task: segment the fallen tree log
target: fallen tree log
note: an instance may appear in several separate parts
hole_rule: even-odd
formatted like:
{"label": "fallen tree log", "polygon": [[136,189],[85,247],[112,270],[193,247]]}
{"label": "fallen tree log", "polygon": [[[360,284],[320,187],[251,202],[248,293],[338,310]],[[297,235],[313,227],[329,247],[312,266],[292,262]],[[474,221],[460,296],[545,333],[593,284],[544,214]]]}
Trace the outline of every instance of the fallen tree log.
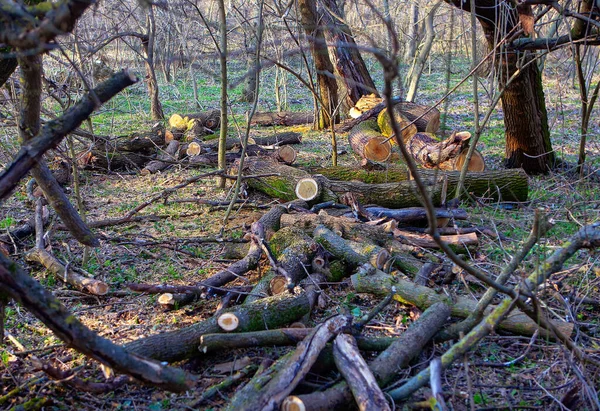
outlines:
{"label": "fallen tree log", "polygon": [[318,225],[313,232],[313,239],[333,255],[347,263],[351,268],[355,268],[365,263],[369,263],[375,267],[381,269],[390,258],[390,253],[385,249],[374,244],[363,242],[359,243],[344,239],[322,225]]}
{"label": "fallen tree log", "polygon": [[83,276],[75,272],[70,268],[61,263],[57,258],[45,250],[36,247],[25,255],[28,261],[36,262],[42,265],[60,281],[68,283],[78,290],[96,295],[104,295],[108,292],[109,288],[105,282]]}
{"label": "fallen tree log", "polygon": [[333,345],[333,353],[335,364],[350,388],[360,411],[378,410],[387,411],[391,409],[385,397],[366,362],[360,354],[355,340],[352,336],[345,334],[339,334],[335,339]]}
{"label": "fallen tree log", "polygon": [[[368,206],[364,208],[367,213],[377,218],[386,217],[394,219],[399,223],[412,223],[427,220],[427,214],[425,208],[421,207],[411,207],[400,209],[392,209],[375,206]],[[436,208],[435,213],[436,218],[441,219],[467,220],[467,212],[463,209],[458,209]],[[346,213],[344,217],[350,217]]]}
{"label": "fallen tree log", "polygon": [[[410,102],[396,102],[394,106],[396,110],[404,115],[409,121],[413,122],[419,132],[428,132],[435,133],[439,130],[441,114],[438,109]],[[354,119],[345,122],[335,130],[339,132],[347,132],[357,124],[370,118],[377,117],[386,106],[382,99],[377,100],[372,98],[367,97],[363,102],[357,102],[351,115]]]}
{"label": "fallen tree log", "polygon": [[[357,273],[351,276],[353,286],[357,292],[366,293],[382,296],[388,295],[395,286],[394,300],[417,306],[421,311],[438,302],[443,302],[451,306],[451,314],[456,317],[465,318],[475,310],[477,301],[469,297],[457,296],[454,300],[446,295],[442,295],[427,287],[417,285],[413,282],[394,277],[376,269],[363,266]],[[545,338],[554,338],[548,331],[541,328],[525,314],[517,310],[516,309],[500,323],[499,329],[510,332],[514,334],[532,336],[537,330]],[[553,322],[554,326],[566,335],[570,335],[574,324],[563,322]],[[489,306],[484,313],[487,315],[494,310],[495,306]]]}
{"label": "fallen tree log", "polygon": [[365,161],[385,162],[390,157],[392,149],[391,144],[386,138],[382,136],[378,130],[377,123],[373,120],[369,120],[359,124],[350,130],[348,136],[348,140],[350,145],[356,154],[357,154]]}
{"label": "fallen tree log", "polygon": [[241,396],[239,391],[229,404],[227,409],[244,410],[278,410],[284,400],[304,377],[316,361],[319,354],[329,340],[350,325],[350,319],[342,315],[338,315],[329,319],[314,329],[310,335],[305,338],[291,356],[279,360],[286,364],[281,365],[278,372],[263,386],[251,385]]}
{"label": "fallen tree log", "polygon": [[[217,322],[218,317],[212,317],[206,320],[178,330],[154,335],[136,340],[125,345],[127,351],[136,355],[167,362],[173,362],[199,355],[198,346],[202,335],[223,332]],[[250,304],[238,306],[225,310],[225,313],[233,313],[239,320],[238,332],[255,331],[267,328],[277,328],[291,323],[301,318],[312,310],[308,293],[304,292],[296,295],[284,294],[265,298]]]}
{"label": "fallen tree log", "polygon": [[[404,230],[394,229],[393,232],[394,237],[403,243],[406,244],[418,247],[433,249],[440,249],[439,245],[433,239],[431,235],[424,233],[415,233]],[[477,233],[473,232],[465,234],[444,235],[440,236],[442,241],[449,245],[452,250],[457,253],[463,253],[478,246],[479,244]]]}
{"label": "fallen tree log", "polygon": [[[528,176],[522,169],[508,169],[504,170],[493,170],[481,172],[468,172],[465,179],[465,191],[473,196],[498,201],[514,201],[521,202],[527,200],[528,192]],[[364,170],[349,166],[344,166],[320,168],[311,168],[311,173],[320,174],[332,180],[351,181],[355,180],[371,184],[380,184],[404,181],[411,179],[407,170],[403,164],[395,164],[384,170]],[[426,180],[439,179],[447,179],[448,190],[447,198],[454,197],[457,184],[461,173],[457,171],[441,172],[437,170],[429,170],[421,169],[418,174]]]}
{"label": "fallen tree log", "polygon": [[150,161],[141,171],[141,175],[153,174],[165,169],[173,163],[178,157],[178,152],[180,144],[178,140],[172,140],[164,151],[165,152],[160,154],[157,160]]}
{"label": "fallen tree log", "polygon": [[[414,182],[408,181],[375,185],[359,182],[333,181],[321,176],[311,176],[305,171],[261,158],[248,158],[245,162],[244,175],[251,175],[275,174],[276,175],[257,179],[247,179],[248,185],[269,195],[287,201],[296,199],[296,185],[300,180],[311,178],[315,181],[314,185],[320,188],[319,195],[312,201],[319,202],[333,200],[337,201],[345,192],[352,192],[361,203],[368,204],[374,204],[394,208],[417,206],[421,205]],[[439,204],[442,186],[438,183],[436,184],[428,183],[434,203]]]}
{"label": "fallen tree log", "polygon": [[[408,248],[397,240],[381,226],[372,226],[356,222],[347,218],[330,216],[325,214],[318,215],[305,213],[299,214],[284,214],[281,218],[281,223],[282,227],[295,227],[303,230],[307,233],[312,234],[318,225],[323,225],[344,239],[367,244],[371,243],[383,247],[389,251],[394,259],[395,266],[405,273],[411,276],[418,272],[423,264],[422,261],[412,256],[406,249]],[[342,269],[343,273],[347,270]]]}
{"label": "fallen tree log", "polygon": [[[206,334],[201,337],[199,349],[202,353],[207,354],[223,352],[225,350],[231,350],[243,348],[279,346],[294,346],[308,336],[314,330],[311,328],[283,328],[279,329],[240,333],[228,333]],[[377,337],[357,336],[356,339],[359,349],[366,351],[383,351],[389,347],[398,338],[394,337]]]}
{"label": "fallen tree log", "polygon": [[[267,149],[262,146],[253,144],[249,144],[246,151],[246,155],[254,157],[256,156],[269,159],[290,165],[295,162],[297,155],[296,150],[288,146],[279,147],[272,149]],[[204,152],[203,145],[200,145],[200,151],[204,153],[188,157],[188,164],[194,166],[216,166],[218,163],[218,153],[214,152]],[[227,163],[232,163],[241,158],[241,152],[227,152],[225,155]],[[187,153],[187,149],[181,152]]]}
{"label": "fallen tree log", "polygon": [[283,112],[258,112],[254,114],[250,122],[251,125],[256,126],[291,126],[308,124],[312,124],[314,120],[314,114],[311,112],[293,112],[285,111]]}
{"label": "fallen tree log", "polygon": [[[369,367],[381,386],[387,386],[401,370],[407,367],[412,359],[421,353],[424,347],[446,322],[450,312],[449,307],[441,302],[433,305],[428,309],[382,353],[376,359],[370,363]],[[315,410],[327,411],[338,409],[346,409],[352,400],[352,394],[346,382],[343,381],[326,390],[298,396],[306,410],[317,411]]]}

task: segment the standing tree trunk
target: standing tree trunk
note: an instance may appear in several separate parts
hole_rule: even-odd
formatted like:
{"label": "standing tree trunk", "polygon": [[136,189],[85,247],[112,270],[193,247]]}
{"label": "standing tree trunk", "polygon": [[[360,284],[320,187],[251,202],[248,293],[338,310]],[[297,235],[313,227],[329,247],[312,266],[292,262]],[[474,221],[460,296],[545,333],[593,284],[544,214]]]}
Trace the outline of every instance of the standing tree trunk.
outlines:
{"label": "standing tree trunk", "polygon": [[[333,76],[334,68],[329,56],[322,28],[317,23],[317,13],[315,0],[298,0],[298,6],[300,11],[301,23],[306,33],[309,43],[317,74],[318,91],[320,98],[319,104],[317,129],[325,129],[331,125],[330,114],[338,104],[338,84]],[[333,120],[336,122],[337,118]]]}
{"label": "standing tree trunk", "polygon": [[350,29],[344,22],[340,20],[343,16],[335,0],[321,0],[323,7],[322,18],[324,26],[323,32],[327,45],[330,59],[334,66],[336,76],[338,79],[339,84],[343,85],[344,90],[340,90],[339,98],[344,98],[343,112],[348,112],[362,96],[374,93],[378,95],[375,85],[368,71],[353,37]]}
{"label": "standing tree trunk", "polygon": [[419,5],[417,1],[413,0],[410,11],[409,16],[410,19],[409,24],[409,30],[407,36],[406,47],[404,57],[405,63],[411,62],[416,55],[417,46],[418,42],[419,30]]}
{"label": "standing tree trunk", "polygon": [[[553,167],[555,159],[551,143],[541,73],[536,62],[532,62],[536,56],[534,52],[525,51],[525,55],[519,55],[514,51],[501,48],[495,58],[499,89],[503,90],[502,103],[504,114],[506,149],[506,166],[510,168],[522,168],[529,173],[545,173]],[[489,47],[493,47],[497,41],[513,30],[514,24],[518,24],[519,17],[515,9],[504,7],[499,0],[475,0],[476,15],[482,27]],[[451,0],[455,6],[470,13],[470,3],[457,0]],[[520,73],[507,86],[507,81],[520,67]]]}
{"label": "standing tree trunk", "polygon": [[[218,168],[222,170],[226,170],[226,157],[227,121],[227,65],[227,26],[224,0],[218,0],[219,14],[220,42],[219,49],[221,76],[221,87],[220,108],[221,112],[219,141],[218,148]],[[221,188],[225,188],[226,179],[220,176],[218,180],[218,186]]]}
{"label": "standing tree trunk", "polygon": [[[502,105],[504,113],[506,148],[506,158],[505,163],[508,168],[522,168],[529,173],[547,173],[554,165],[555,159],[550,138],[541,73],[535,61],[521,71],[524,71],[510,84],[506,88],[502,97]],[[509,61],[508,68],[510,76],[517,70],[516,64]],[[526,60],[532,60],[536,56],[530,55]],[[504,87],[502,79],[499,86]],[[511,59],[510,53],[507,58]]]}
{"label": "standing tree trunk", "polygon": [[154,46],[156,29],[153,6],[148,7],[148,14],[146,20],[146,33],[142,38],[142,45],[145,56],[145,64],[147,76],[149,97],[150,97],[152,119],[157,120],[164,120],[164,114],[159,97],[159,91],[156,74],[154,66]]}

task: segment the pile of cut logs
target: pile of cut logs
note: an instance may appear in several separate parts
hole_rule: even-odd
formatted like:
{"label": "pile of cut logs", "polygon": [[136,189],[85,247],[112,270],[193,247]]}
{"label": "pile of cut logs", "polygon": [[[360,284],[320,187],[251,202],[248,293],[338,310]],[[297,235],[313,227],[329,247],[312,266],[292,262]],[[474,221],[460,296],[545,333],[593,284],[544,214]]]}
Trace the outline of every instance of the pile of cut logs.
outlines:
{"label": "pile of cut logs", "polygon": [[[217,312],[209,319],[185,328],[148,337],[127,344],[127,350],[137,355],[170,362],[197,356],[204,356],[230,349],[281,346],[297,347],[277,360],[254,365],[252,380],[236,392],[227,406],[230,410],[277,409],[294,410],[348,407],[353,400],[363,409],[390,409],[381,389],[394,382],[414,358],[434,336],[441,335],[449,317],[465,318],[476,309],[477,301],[466,297],[452,297],[434,289],[452,281],[457,272],[442,259],[434,255],[424,258],[421,248],[436,246],[424,233],[411,233],[405,225],[414,225],[425,218],[423,209],[390,210],[377,207],[362,207],[351,195],[344,200],[350,205],[341,211],[329,203],[316,205],[309,209],[306,203],[298,200],[275,206],[252,225],[246,255],[240,260],[192,286],[182,287],[163,285],[131,284],[130,289],[150,293],[164,293],[158,301],[167,309],[178,308],[197,299],[218,295],[223,296]],[[330,285],[377,296],[383,299],[368,315],[357,319],[347,314],[334,316],[313,328],[306,328],[306,315],[316,310],[335,309],[325,295]],[[369,337],[361,334],[364,326],[392,300],[415,306],[423,313],[400,337]],[[345,379],[322,392],[295,394],[297,387],[309,373],[321,374],[335,367]],[[519,335],[531,335],[541,331],[533,320],[519,311],[514,311],[498,324],[501,330]],[[487,229],[478,226],[464,232],[456,228],[444,230],[450,235],[441,238],[454,244],[459,252],[477,245],[477,233]],[[268,266],[255,284],[227,287],[230,282],[238,281],[260,265],[263,255]],[[466,211],[459,209],[437,209],[438,224],[466,219]],[[367,364],[360,353],[367,351],[381,352],[376,359]],[[555,326],[567,335],[572,331],[572,324],[556,321]],[[217,386],[210,387],[194,405],[206,400],[215,387],[223,387],[224,381]],[[250,359],[241,365],[248,376]],[[327,343],[333,339],[333,348]]]}

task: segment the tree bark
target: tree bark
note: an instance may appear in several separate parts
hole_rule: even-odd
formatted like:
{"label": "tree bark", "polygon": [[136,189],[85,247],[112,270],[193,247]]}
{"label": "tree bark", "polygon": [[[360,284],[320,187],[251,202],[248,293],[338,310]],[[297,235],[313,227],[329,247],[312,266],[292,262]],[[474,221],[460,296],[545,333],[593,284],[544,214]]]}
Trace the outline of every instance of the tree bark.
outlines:
{"label": "tree bark", "polygon": [[[527,51],[523,54],[512,50],[500,49],[495,58],[499,90],[503,90],[502,105],[504,116],[506,147],[506,166],[510,168],[522,168],[529,173],[546,173],[554,166],[555,156],[552,150],[541,73],[535,60],[536,53]],[[516,8],[501,8],[498,0],[475,0],[476,15],[482,27],[490,49],[495,46],[497,39],[502,38],[513,30],[519,19]],[[471,11],[470,3],[457,0],[448,1],[467,13]],[[507,86],[507,80],[520,69],[519,75]]]}
{"label": "tree bark", "polygon": [[63,264],[49,252],[39,248],[35,248],[25,256],[27,260],[36,262],[42,265],[56,277],[61,281],[63,281],[71,285],[81,291],[88,292],[95,295],[104,295],[108,292],[109,288],[105,282],[83,276],[75,272]]}
{"label": "tree bark", "polygon": [[[133,354],[162,361],[171,362],[186,359],[200,354],[199,347],[201,335],[223,332],[214,316],[206,320],[178,330],[154,335],[136,340],[125,345],[126,350]],[[237,332],[256,331],[268,328],[277,328],[292,323],[310,312],[311,308],[310,300],[306,292],[295,295],[286,294],[265,298],[250,304],[235,307],[224,311],[233,313],[242,320]]]}
{"label": "tree bark", "polygon": [[[428,309],[398,338],[369,365],[381,386],[387,386],[399,371],[407,367],[412,359],[421,353],[424,347],[429,341],[446,322],[449,314],[448,306],[443,303],[438,303],[433,305]],[[325,411],[337,409],[346,409],[352,400],[352,394],[347,384],[343,381],[326,390],[298,396],[307,409],[311,411],[321,410]]]}
{"label": "tree bark", "polygon": [[374,93],[378,94],[376,87],[368,71],[353,37],[350,28],[341,20],[343,16],[335,0],[322,0],[323,7],[322,22],[323,31],[329,53],[329,57],[334,67],[336,76],[342,87],[338,94],[339,98],[343,98],[346,104],[342,106],[342,112],[347,112],[364,95]]}
{"label": "tree bark", "polygon": [[[475,310],[477,301],[469,297],[459,296],[453,301],[449,297],[439,294],[427,287],[419,286],[412,282],[393,277],[380,271],[365,270],[361,267],[359,271],[351,277],[352,284],[357,292],[364,292],[382,296],[386,295],[391,291],[392,285],[396,287],[394,298],[401,302],[414,305],[423,310],[437,302],[443,302],[451,306],[451,314],[456,317],[465,318]],[[538,325],[525,314],[515,309],[512,314],[507,317],[499,324],[499,329],[519,335],[532,336],[538,329],[542,338],[555,338],[546,330],[541,329]],[[573,324],[564,322],[554,323],[565,335],[571,335]],[[493,311],[497,306],[489,306],[485,312],[485,316]]]}
{"label": "tree bark", "polygon": [[[306,34],[315,66],[318,91],[320,100],[318,100],[318,117],[317,128],[321,130],[331,126],[330,114],[337,108],[338,102],[338,84],[333,76],[334,68],[327,51],[327,47],[323,33],[323,29],[318,23],[319,18],[316,7],[316,1],[312,0],[298,0],[298,6],[300,13],[301,22]],[[333,123],[337,123],[338,115],[333,119]]]}
{"label": "tree bark", "polygon": [[146,33],[142,38],[142,45],[145,56],[145,62],[148,89],[150,100],[150,107],[152,119],[157,120],[164,120],[164,114],[160,100],[159,93],[159,89],[154,64],[154,46],[156,34],[156,26],[153,5],[151,4],[148,8],[148,14],[146,18]]}
{"label": "tree bark", "polygon": [[345,334],[339,334],[334,341],[333,346],[333,352],[335,364],[350,388],[360,411],[378,410],[385,411],[391,410],[385,397],[367,364],[360,354],[357,347],[356,342],[352,336]]}
{"label": "tree bark", "polygon": [[153,174],[165,169],[171,165],[168,161],[173,162],[177,160],[178,156],[178,152],[180,144],[178,140],[172,140],[166,148],[164,153],[160,154],[158,159],[150,162],[141,170],[141,175]]}

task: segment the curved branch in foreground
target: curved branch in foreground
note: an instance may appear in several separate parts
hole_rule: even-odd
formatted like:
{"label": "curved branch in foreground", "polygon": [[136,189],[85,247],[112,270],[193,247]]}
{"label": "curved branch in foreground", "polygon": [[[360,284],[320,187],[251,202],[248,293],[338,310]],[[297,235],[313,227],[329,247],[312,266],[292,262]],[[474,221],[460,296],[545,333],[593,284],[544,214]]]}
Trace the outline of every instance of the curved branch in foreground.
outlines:
{"label": "curved branch in foreground", "polygon": [[194,381],[191,376],[182,370],[164,365],[157,362],[128,353],[124,348],[100,336],[85,326],[62,305],[56,298],[15,263],[4,256],[0,252],[0,292],[4,293],[21,304],[54,332],[56,336],[69,346],[117,371],[131,376],[142,382],[170,391],[177,392],[187,391]]}
{"label": "curved branch in foreground", "polygon": [[18,183],[37,162],[46,151],[57,146],[65,136],[77,128],[98,107],[109,100],[125,88],[135,83],[139,80],[127,70],[123,70],[101,84],[85,96],[76,104],[69,109],[60,117],[45,124],[37,135],[26,144],[24,144],[13,160],[0,174],[0,201],[8,196]]}
{"label": "curved branch in foreground", "polygon": [[[581,248],[600,248],[600,224],[594,224],[584,227],[570,239],[566,242],[564,247],[557,250],[530,275],[517,289],[517,298],[523,298],[518,295],[519,290],[534,293],[539,285],[553,274],[562,269],[565,262]],[[493,311],[470,332],[448,350],[441,358],[443,369],[447,369],[454,361],[463,358],[464,354],[474,347],[498,325],[511,311],[515,305],[515,300],[506,297]],[[410,379],[403,385],[387,393],[396,401],[406,398],[429,381],[430,373],[429,366]],[[577,355],[577,350],[572,352]]]}

